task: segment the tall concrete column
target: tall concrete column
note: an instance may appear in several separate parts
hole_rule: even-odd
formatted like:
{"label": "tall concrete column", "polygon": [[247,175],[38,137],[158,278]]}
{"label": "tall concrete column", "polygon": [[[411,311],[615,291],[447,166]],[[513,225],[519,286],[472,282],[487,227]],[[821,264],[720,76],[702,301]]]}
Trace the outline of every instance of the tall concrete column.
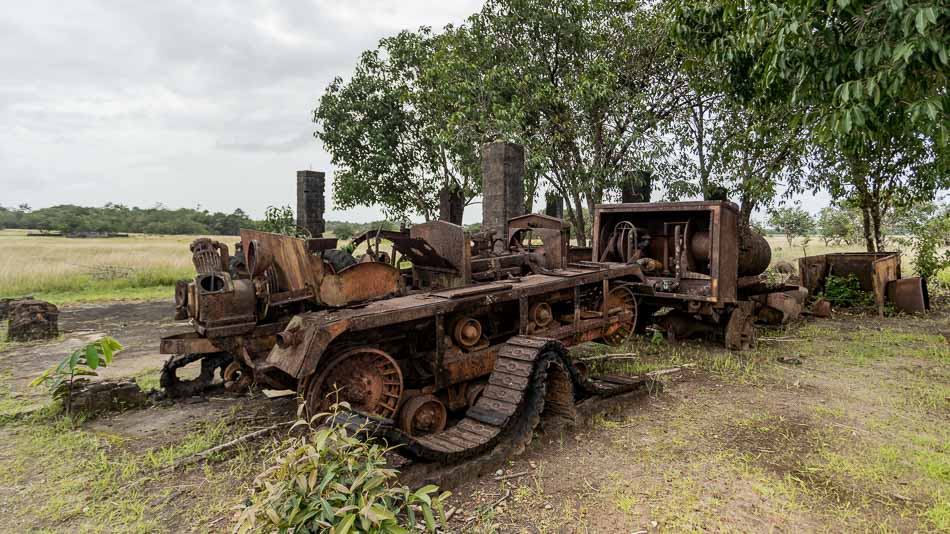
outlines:
{"label": "tall concrete column", "polygon": [[314,238],[321,237],[325,231],[324,213],[325,209],[325,172],[302,170],[297,172],[297,226],[308,230]]}
{"label": "tall concrete column", "polygon": [[652,190],[652,173],[640,170],[628,173],[624,181],[621,185],[621,203],[641,203],[650,202]]}
{"label": "tall concrete column", "polygon": [[519,144],[499,141],[483,144],[481,157],[483,201],[482,206],[483,211],[482,230],[494,230],[497,238],[506,239],[507,220],[524,214],[524,189],[525,157],[524,148]]}
{"label": "tall concrete column", "polygon": [[450,189],[447,186],[440,191],[439,199],[440,203],[440,209],[439,220],[446,221],[459,225],[462,225],[464,209],[464,199],[461,191]]}
{"label": "tall concrete column", "polygon": [[545,195],[546,204],[545,209],[545,215],[546,215],[560,219],[564,219],[564,199],[555,191],[548,191]]}

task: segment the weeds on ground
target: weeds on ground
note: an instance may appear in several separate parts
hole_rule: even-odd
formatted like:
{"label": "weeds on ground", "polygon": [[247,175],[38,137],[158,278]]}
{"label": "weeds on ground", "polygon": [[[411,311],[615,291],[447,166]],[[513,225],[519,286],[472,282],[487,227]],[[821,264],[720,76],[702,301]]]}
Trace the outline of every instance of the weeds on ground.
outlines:
{"label": "weeds on ground", "polygon": [[[438,495],[438,487],[430,484],[415,491],[395,483],[397,471],[386,467],[385,455],[391,450],[370,439],[359,439],[336,421],[338,413],[317,415],[309,420],[300,420],[293,426],[305,432],[277,445],[271,455],[271,466],[256,478],[254,484],[256,491],[251,495],[249,505],[241,511],[236,530],[240,533],[291,530],[296,533],[357,531],[384,533],[408,532],[423,522],[428,531],[436,532],[436,514],[442,527],[446,522],[442,503],[451,495],[448,491]],[[314,422],[326,419],[328,423],[317,428]]]}

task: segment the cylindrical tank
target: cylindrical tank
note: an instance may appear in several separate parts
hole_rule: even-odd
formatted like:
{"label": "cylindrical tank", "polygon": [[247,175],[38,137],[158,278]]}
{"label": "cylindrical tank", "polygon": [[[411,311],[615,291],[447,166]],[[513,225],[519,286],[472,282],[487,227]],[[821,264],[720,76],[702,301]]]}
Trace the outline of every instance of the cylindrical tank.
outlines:
{"label": "cylindrical tank", "polygon": [[771,261],[771,249],[766,239],[761,235],[750,230],[740,231],[739,255],[738,264],[738,274],[741,276],[752,276],[761,274],[767,270]]}
{"label": "cylindrical tank", "polygon": [[[769,266],[771,259],[771,248],[764,237],[751,231],[740,231],[739,239],[740,239],[738,254],[738,275],[743,276],[753,276],[763,273]],[[690,250],[695,260],[702,263],[708,263],[710,256],[710,237],[708,232],[696,232],[690,242]]]}

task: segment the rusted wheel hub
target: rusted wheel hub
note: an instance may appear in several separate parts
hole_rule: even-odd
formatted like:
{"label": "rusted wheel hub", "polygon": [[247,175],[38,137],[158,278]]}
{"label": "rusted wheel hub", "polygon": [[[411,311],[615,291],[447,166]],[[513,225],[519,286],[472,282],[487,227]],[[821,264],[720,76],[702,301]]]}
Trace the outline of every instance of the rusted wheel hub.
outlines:
{"label": "rusted wheel hub", "polygon": [[637,304],[636,295],[626,286],[617,286],[609,291],[607,298],[607,317],[616,320],[605,328],[602,338],[608,345],[615,346],[621,345],[627,341],[636,329],[637,317]]}
{"label": "rusted wheel hub", "polygon": [[749,312],[742,308],[736,308],[730,315],[725,327],[724,336],[725,340],[725,344],[728,349],[738,351],[755,349],[757,341],[757,335],[754,323],[754,317]]}
{"label": "rusted wheel hub", "polygon": [[457,321],[454,326],[453,333],[454,340],[461,346],[466,347],[472,347],[480,342],[482,333],[482,327],[479,321],[473,318],[464,318]]}
{"label": "rusted wheel hub", "polygon": [[407,401],[402,408],[399,419],[400,428],[408,434],[417,436],[441,431],[445,428],[447,419],[447,412],[443,403],[433,395],[426,394],[413,397]]}
{"label": "rusted wheel hub", "polygon": [[338,402],[347,402],[352,409],[372,415],[392,420],[395,415],[403,388],[403,380],[401,371],[396,361],[386,353],[380,350],[371,348],[358,348],[346,352],[334,358],[314,380],[308,380],[304,385],[304,394],[307,405],[312,414],[317,410],[325,411]]}

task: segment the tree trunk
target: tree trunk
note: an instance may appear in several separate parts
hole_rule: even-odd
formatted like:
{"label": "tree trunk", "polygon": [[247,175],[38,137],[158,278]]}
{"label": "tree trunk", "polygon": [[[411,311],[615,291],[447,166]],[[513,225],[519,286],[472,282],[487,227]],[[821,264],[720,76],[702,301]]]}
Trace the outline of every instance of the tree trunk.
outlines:
{"label": "tree trunk", "polygon": [[572,198],[573,210],[572,217],[575,230],[575,237],[577,242],[577,246],[582,247],[586,247],[587,243],[586,226],[583,213],[584,211],[584,203],[579,193],[575,192],[572,192]]}
{"label": "tree trunk", "polygon": [[885,250],[884,237],[882,233],[882,221],[881,208],[879,202],[874,202],[870,209],[870,216],[874,241],[877,252],[882,252]]}
{"label": "tree trunk", "polygon": [[876,252],[875,246],[875,242],[872,235],[872,224],[868,206],[866,204],[866,198],[862,196],[860,203],[863,219],[863,233],[866,245],[867,252]]}
{"label": "tree trunk", "polygon": [[743,191],[740,196],[739,224],[740,228],[750,227],[751,213],[754,211],[756,202],[751,199],[749,194],[748,194],[743,187]]}

